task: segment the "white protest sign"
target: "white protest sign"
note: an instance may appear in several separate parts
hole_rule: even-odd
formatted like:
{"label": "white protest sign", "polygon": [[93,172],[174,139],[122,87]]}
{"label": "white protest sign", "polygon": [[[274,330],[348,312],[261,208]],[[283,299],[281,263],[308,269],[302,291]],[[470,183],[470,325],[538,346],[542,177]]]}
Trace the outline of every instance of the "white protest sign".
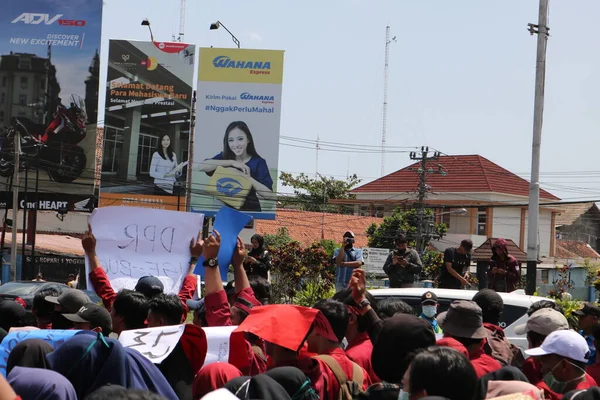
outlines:
{"label": "white protest sign", "polygon": [[[197,237],[203,223],[203,214],[134,207],[104,207],[95,210],[90,219],[90,224],[97,241],[96,250],[100,263],[107,275],[115,292],[124,289],[134,289],[138,279],[144,276],[155,276],[163,282],[166,293],[175,294],[179,292],[183,278],[189,268],[190,252],[189,247],[191,239]],[[86,259],[86,272],[89,278],[89,260]],[[92,287],[88,278],[88,287]]]}
{"label": "white protest sign", "polygon": [[231,333],[238,327],[236,326],[223,326],[219,327],[207,327],[203,328],[206,335],[207,343],[207,353],[204,364],[205,365],[217,362],[229,362],[230,340]]}
{"label": "white protest sign", "polygon": [[185,324],[180,325],[170,326],[123,331],[120,335],[118,340],[123,346],[137,350],[142,355],[153,363],[159,364],[169,356],[179,341],[185,330]]}
{"label": "white protest sign", "polygon": [[366,272],[370,274],[377,274],[384,275],[383,267],[391,250],[386,249],[376,248],[363,248],[363,259],[364,265],[363,267]]}

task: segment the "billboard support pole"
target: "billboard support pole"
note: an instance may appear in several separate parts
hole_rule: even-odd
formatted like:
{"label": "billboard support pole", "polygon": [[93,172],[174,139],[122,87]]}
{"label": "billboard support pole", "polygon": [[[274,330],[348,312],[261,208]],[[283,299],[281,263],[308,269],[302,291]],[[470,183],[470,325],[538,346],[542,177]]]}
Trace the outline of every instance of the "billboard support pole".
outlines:
{"label": "billboard support pole", "polygon": [[25,166],[25,172],[24,195],[23,219],[22,232],[22,248],[21,271],[21,279],[23,279],[23,274],[25,262],[26,246],[26,236],[27,214],[27,208],[28,176],[28,163]]}
{"label": "billboard support pole", "polygon": [[[2,260],[2,267],[4,264],[4,249],[7,226],[8,206],[8,202],[7,200],[6,204],[3,221],[2,222],[2,232],[0,240],[0,248]],[[11,175],[9,179],[8,191],[9,193],[12,189],[13,179],[13,175]]]}
{"label": "billboard support pole", "polygon": [[186,189],[186,211],[189,212],[191,211],[191,207],[192,191],[192,173],[194,162],[194,136],[196,113],[196,92],[195,89],[192,93],[192,98],[190,114],[190,125],[188,147],[188,162],[187,166]]}
{"label": "billboard support pole", "polygon": [[20,150],[21,138],[19,130],[15,129],[14,132],[13,142],[14,150],[14,161],[13,184],[13,209],[12,216],[13,221],[11,235],[11,277],[16,273],[17,257],[17,221],[19,204],[18,199],[19,195],[20,175],[19,177],[20,169]]}

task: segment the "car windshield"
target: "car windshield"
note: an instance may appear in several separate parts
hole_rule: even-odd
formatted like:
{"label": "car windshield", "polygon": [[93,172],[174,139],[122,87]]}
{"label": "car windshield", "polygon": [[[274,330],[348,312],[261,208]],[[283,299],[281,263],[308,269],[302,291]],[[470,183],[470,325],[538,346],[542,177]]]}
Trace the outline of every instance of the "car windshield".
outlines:
{"label": "car windshield", "polygon": [[18,282],[9,282],[0,286],[0,295],[4,295],[24,297],[25,296],[31,295],[39,288],[39,284],[34,283]]}

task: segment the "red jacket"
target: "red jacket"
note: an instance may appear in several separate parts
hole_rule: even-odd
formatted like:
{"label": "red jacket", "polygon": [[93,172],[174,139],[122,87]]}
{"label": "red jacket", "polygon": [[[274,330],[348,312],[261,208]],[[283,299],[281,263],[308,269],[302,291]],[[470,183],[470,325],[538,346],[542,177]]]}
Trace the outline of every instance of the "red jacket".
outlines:
{"label": "red jacket", "polygon": [[[563,394],[558,394],[550,390],[548,386],[542,381],[539,382],[534,385],[539,389],[544,390],[544,396],[546,400],[559,400],[563,399]],[[568,390],[584,390],[593,387],[598,386],[593,378],[586,373],[586,377],[583,381],[579,382],[575,388]]]}
{"label": "red jacket", "polygon": [[[209,327],[228,326],[232,326],[230,307],[225,290],[221,290],[217,292],[209,294],[205,297],[206,319]],[[254,352],[252,348],[252,344],[246,339],[248,361],[247,365],[238,365],[234,364],[243,374],[253,376],[267,371],[267,360]],[[254,297],[254,293],[251,288],[245,288],[239,293],[244,292],[246,296],[250,296]],[[263,353],[265,348],[258,343],[254,344],[263,347]]]}
{"label": "red jacket", "polygon": [[586,367],[586,373],[597,382],[600,382],[600,363],[597,363]]}
{"label": "red jacket", "polygon": [[372,383],[377,383],[382,381],[376,375],[372,367],[371,356],[373,349],[373,345],[367,333],[363,332],[351,342],[348,345],[345,351],[348,358],[363,368],[368,374]]}
{"label": "red jacket", "polygon": [[[508,254],[507,245],[505,239],[497,239],[492,246],[501,250],[505,256],[504,261],[500,261],[498,257],[494,254],[491,259],[490,266],[487,273],[488,281],[488,289],[495,289],[494,285],[496,280],[501,279],[506,279],[506,292],[510,292],[516,290],[516,285],[519,283],[521,275],[520,276],[519,262],[512,256]],[[493,267],[505,271],[505,274],[492,273]]]}
{"label": "red jacket", "polygon": [[[107,276],[103,268],[97,268],[89,273],[89,277],[95,292],[101,299],[106,309],[110,311],[117,295],[117,294],[113,289]],[[183,323],[189,311],[186,301],[192,299],[197,287],[197,278],[191,274],[184,277],[181,288],[178,295],[183,305],[184,311],[182,318]]]}
{"label": "red jacket", "polygon": [[533,357],[529,357],[524,361],[522,369],[523,372],[531,384],[535,384],[539,382],[544,378],[541,372],[541,366],[540,362]]}
{"label": "red jacket", "polygon": [[474,368],[478,378],[480,378],[484,375],[488,373],[496,371],[502,367],[500,363],[492,357],[484,353],[483,346],[475,351],[469,353],[469,358]]}

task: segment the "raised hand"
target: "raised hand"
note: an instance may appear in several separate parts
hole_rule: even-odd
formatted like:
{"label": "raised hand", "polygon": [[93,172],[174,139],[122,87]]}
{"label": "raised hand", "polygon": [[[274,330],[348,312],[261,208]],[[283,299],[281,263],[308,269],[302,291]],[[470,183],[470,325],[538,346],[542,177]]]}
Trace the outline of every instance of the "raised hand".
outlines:
{"label": "raised hand", "polygon": [[192,257],[199,258],[203,253],[203,248],[204,242],[202,239],[202,232],[201,230],[198,234],[197,238],[192,238],[190,242],[190,253]]}
{"label": "raised hand", "polygon": [[82,246],[85,252],[88,256],[97,254],[96,253],[96,246],[97,242],[95,236],[93,235],[91,225],[88,224],[88,231],[85,232],[83,237],[81,241],[82,242]]}
{"label": "raised hand", "polygon": [[218,231],[214,230],[212,235],[209,236],[205,242],[204,240],[203,249],[203,255],[205,260],[213,258],[217,258],[220,247],[221,237]]}

